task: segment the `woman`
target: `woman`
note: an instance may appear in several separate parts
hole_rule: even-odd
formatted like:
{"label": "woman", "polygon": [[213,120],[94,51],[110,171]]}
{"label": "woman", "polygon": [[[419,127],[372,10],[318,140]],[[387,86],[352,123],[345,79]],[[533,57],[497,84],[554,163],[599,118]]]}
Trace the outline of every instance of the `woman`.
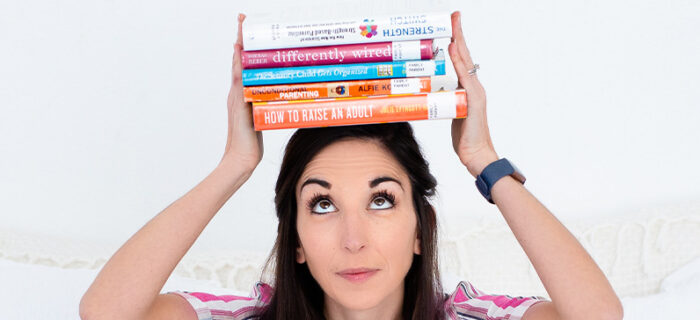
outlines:
{"label": "woman", "polygon": [[[119,249],[107,263],[81,300],[80,312],[82,319],[198,319],[447,319],[622,319],[622,306],[601,270],[565,227],[522,186],[516,175],[507,175],[497,180],[487,192],[489,200],[496,204],[539,275],[551,299],[547,301],[530,298],[486,295],[464,282],[450,295],[444,294],[438,280],[435,213],[428,201],[436,184],[407,123],[298,130],[288,144],[276,188],[276,209],[279,220],[277,240],[273,252],[275,275],[272,285],[258,283],[253,298],[181,292],[158,294],[172,271],[217,211],[251,175],[263,155],[262,136],[253,130],[250,107],[243,100],[241,78],[241,14],[233,64],[233,79],[228,101],[229,129],[225,152],[218,167],[198,185],[151,220]],[[469,117],[452,122],[452,139],[455,152],[470,174],[477,178],[498,159],[487,126],[485,93],[474,72],[474,67],[462,35],[460,16],[458,12],[452,14],[453,38],[448,49],[460,83],[468,91]]]}

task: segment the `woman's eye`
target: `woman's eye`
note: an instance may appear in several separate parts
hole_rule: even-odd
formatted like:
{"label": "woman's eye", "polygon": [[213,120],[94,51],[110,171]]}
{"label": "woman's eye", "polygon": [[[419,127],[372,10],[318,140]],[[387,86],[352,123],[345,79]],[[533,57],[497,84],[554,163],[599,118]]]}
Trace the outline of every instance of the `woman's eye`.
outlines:
{"label": "woman's eye", "polygon": [[312,208],[312,212],[320,214],[325,213],[333,212],[336,210],[334,206],[329,200],[325,199],[324,199],[317,202],[316,203]]}
{"label": "woman's eye", "polygon": [[370,206],[371,209],[387,209],[393,207],[393,203],[385,197],[383,196],[378,196],[373,199]]}

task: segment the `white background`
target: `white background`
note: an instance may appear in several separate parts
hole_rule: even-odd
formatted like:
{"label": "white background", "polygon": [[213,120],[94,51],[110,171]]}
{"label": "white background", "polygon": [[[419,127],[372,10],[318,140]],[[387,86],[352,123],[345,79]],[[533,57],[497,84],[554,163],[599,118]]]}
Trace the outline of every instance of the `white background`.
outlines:
{"label": "white background", "polygon": [[[117,246],[125,241],[147,221],[202,180],[219,162],[226,140],[226,102],[238,11],[248,13],[249,17],[312,16],[379,13],[400,7],[409,13],[427,10],[461,10],[463,27],[474,60],[481,65],[479,76],[487,91],[489,122],[497,152],[515,162],[528,178],[526,186],[564,222],[614,220],[619,214],[647,207],[700,199],[699,143],[700,5],[692,1],[425,1],[419,6],[406,1],[360,2],[303,1],[294,8],[282,1],[4,1],[0,3],[0,228],[55,235]],[[284,146],[292,130],[264,132],[265,156],[252,177],[226,204],[203,233],[193,249],[270,250],[275,234],[274,185]],[[439,182],[439,196],[435,201],[444,233],[454,235],[474,221],[499,218],[497,209],[484,201],[452,150],[447,120],[412,123]]]}

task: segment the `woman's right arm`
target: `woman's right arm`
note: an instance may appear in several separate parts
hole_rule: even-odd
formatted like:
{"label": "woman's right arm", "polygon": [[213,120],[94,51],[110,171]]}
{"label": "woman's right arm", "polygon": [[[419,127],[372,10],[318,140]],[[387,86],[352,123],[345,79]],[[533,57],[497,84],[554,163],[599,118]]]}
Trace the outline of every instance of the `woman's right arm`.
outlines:
{"label": "woman's right arm", "polygon": [[220,208],[250,176],[262,157],[263,151],[261,133],[254,131],[250,105],[244,102],[241,75],[241,26],[244,16],[240,14],[238,39],[235,45],[232,83],[228,98],[228,136],[224,154],[218,166],[200,183],[149,221],[118,250],[104,266],[82,298],[80,304],[80,315],[82,319],[143,319],[147,318],[196,319],[195,313],[185,300],[176,296],[159,294],[173,270]]}

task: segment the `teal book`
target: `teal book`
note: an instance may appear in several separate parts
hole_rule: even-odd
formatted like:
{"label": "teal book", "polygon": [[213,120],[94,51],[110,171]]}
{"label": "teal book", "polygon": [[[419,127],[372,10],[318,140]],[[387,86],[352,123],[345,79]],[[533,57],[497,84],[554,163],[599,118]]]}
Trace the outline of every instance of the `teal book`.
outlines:
{"label": "teal book", "polygon": [[256,69],[243,69],[242,74],[243,86],[251,86],[319,82],[396,78],[417,77],[445,75],[445,63],[444,56],[441,51],[434,60],[419,60],[367,63],[332,65],[322,65],[295,67]]}

